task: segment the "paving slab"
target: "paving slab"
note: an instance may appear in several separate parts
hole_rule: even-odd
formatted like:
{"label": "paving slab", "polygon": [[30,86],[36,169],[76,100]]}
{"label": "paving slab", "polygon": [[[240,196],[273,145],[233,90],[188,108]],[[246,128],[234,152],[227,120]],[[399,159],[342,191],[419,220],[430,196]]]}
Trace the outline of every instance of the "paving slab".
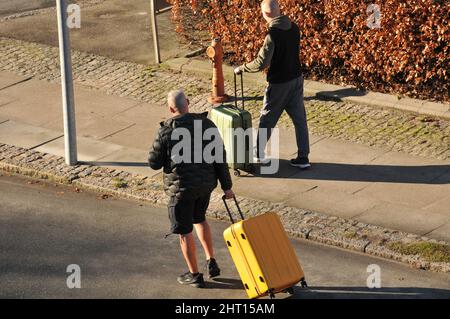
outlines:
{"label": "paving slab", "polygon": [[[11,103],[15,101],[17,99],[15,98],[10,96],[3,92],[0,95],[0,107],[6,106],[6,105]],[[0,110],[2,110],[1,108]],[[2,113],[4,113],[3,111]]]}
{"label": "paving slab", "polygon": [[[274,137],[270,139],[266,147],[266,154],[270,157],[274,157],[271,151],[272,145],[273,145],[275,151],[278,143],[278,150],[279,158],[290,159],[297,156],[297,145],[295,133],[295,129],[289,129],[281,128],[277,127],[278,131],[278,141],[276,141]],[[310,134],[309,138],[310,140],[310,146],[314,145],[325,138],[319,136]],[[254,128],[253,133],[253,145],[256,145],[257,135],[257,128]]]}
{"label": "paving slab", "polygon": [[112,114],[112,119],[118,119],[135,123],[141,125],[148,126],[150,125],[155,126],[159,126],[159,123],[166,120],[171,116],[168,110],[165,106],[161,106],[156,104],[140,103],[113,115]]}
{"label": "paving slab", "polygon": [[373,148],[349,142],[327,138],[321,140],[312,146],[311,149],[310,159],[312,162],[329,163],[363,164],[368,163],[388,151],[378,148]]}
{"label": "paving slab", "polygon": [[[61,87],[59,83],[50,83],[33,79],[28,81],[18,84],[3,90],[1,96],[7,96],[3,102],[0,98],[0,105],[5,104],[1,108],[2,114],[14,120],[51,129],[63,129],[62,116]],[[141,103],[132,99],[124,98],[119,99],[101,92],[90,90],[77,85],[74,87],[75,101],[75,113],[78,124],[82,127],[85,122],[90,121],[104,117],[109,117]]]}
{"label": "paving slab", "polygon": [[[78,158],[79,161],[94,161],[107,155],[123,151],[123,146],[118,145],[100,141],[88,138],[79,137],[77,138]],[[53,154],[59,156],[64,156],[64,140],[65,139],[61,138],[46,144],[35,149],[38,151]]]}
{"label": "paving slab", "polygon": [[422,207],[422,209],[431,212],[439,214],[447,214],[449,221],[450,219],[450,192],[449,190],[449,195],[426,206]]}
{"label": "paving slab", "polygon": [[[10,101],[8,104],[1,106],[1,111],[4,116],[8,116],[10,119],[37,126],[45,127],[50,122],[62,119],[61,94],[60,86],[56,84],[33,79],[10,87],[3,90],[1,95],[5,94]],[[53,130],[54,128],[47,127]]]}
{"label": "paving slab", "polygon": [[316,162],[312,161],[312,168],[307,170],[301,170],[296,167],[296,174],[291,176],[290,178],[303,182],[308,181],[317,185],[334,185],[342,191],[345,191],[349,193],[353,193],[373,183],[378,181],[378,176],[364,170],[363,169],[363,165],[337,163],[326,163]]}
{"label": "paving slab", "polygon": [[[450,185],[419,184],[401,183],[391,183],[380,182],[371,185],[360,191],[359,194],[365,196],[370,196],[394,204],[401,204],[413,208],[422,208],[427,206],[446,197],[450,192]],[[446,212],[450,216],[450,205]]]}
{"label": "paving slab", "polygon": [[99,118],[95,117],[91,117],[83,121],[77,121],[77,132],[78,136],[95,138],[101,140],[113,135],[118,132],[121,132],[130,128],[136,125],[135,123],[114,119],[102,117]]}
{"label": "paving slab", "polygon": [[335,189],[331,190],[326,187],[317,187],[309,191],[293,195],[286,202],[287,206],[299,207],[322,213],[345,218],[352,218],[361,214],[382,203],[381,201],[370,197],[345,193]]}
{"label": "paving slab", "polygon": [[158,170],[156,171],[149,168],[147,160],[148,158],[148,151],[140,149],[131,148],[123,148],[121,152],[114,153],[100,158],[91,164],[98,166],[104,166],[110,168],[122,170],[130,173],[139,175],[152,177],[160,173],[163,170]]}
{"label": "paving slab", "polygon": [[0,142],[3,143],[18,146],[25,148],[33,148],[39,145],[54,139],[60,137],[63,133],[25,124],[18,123],[13,121],[7,121],[0,124]]}
{"label": "paving slab", "polygon": [[148,151],[152,145],[154,139],[157,133],[158,127],[154,125],[149,125],[146,127],[135,125],[125,130],[113,135],[105,137],[103,140],[107,142],[112,143],[123,145],[129,147],[141,149]]}
{"label": "paving slab", "polygon": [[427,234],[428,237],[433,238],[440,240],[448,241],[448,239],[450,232],[450,222],[439,227]]}
{"label": "paving slab", "polygon": [[75,109],[77,114],[88,114],[93,115],[108,116],[108,117],[121,112],[134,106],[141,104],[142,102],[127,98],[117,98],[117,96],[108,95],[102,92],[88,89],[79,85],[74,86],[75,102]]}
{"label": "paving slab", "polygon": [[5,88],[28,79],[30,77],[21,76],[14,73],[9,72],[5,71],[0,71],[0,90],[2,90]]}
{"label": "paving slab", "polygon": [[[374,174],[385,177],[387,182],[391,179],[392,182],[415,183],[428,183],[445,173],[450,171],[450,160],[440,160],[404,154],[396,152],[388,152],[378,157],[369,163],[364,167],[361,168],[371,172]],[[446,182],[450,184],[450,179]]]}
{"label": "paving slab", "polygon": [[416,234],[424,235],[434,230],[448,222],[448,213],[437,214],[421,209],[417,209],[403,205],[392,203],[383,203],[372,208],[365,212],[361,215],[356,217],[357,220],[367,223],[404,231]]}
{"label": "paving slab", "polygon": [[233,184],[233,189],[235,193],[240,195],[257,199],[270,201],[275,203],[284,202],[289,198],[290,194],[294,189],[301,193],[307,191],[309,186],[299,184],[294,181],[290,180],[285,180],[281,183],[276,183],[272,180],[270,180],[263,178],[252,178],[250,182],[248,178],[241,178],[234,181]]}
{"label": "paving slab", "polygon": [[[15,101],[16,99],[12,97],[7,95],[7,94],[2,93],[0,96],[0,107],[3,107]],[[2,110],[2,113],[4,113],[2,108],[0,110]]]}

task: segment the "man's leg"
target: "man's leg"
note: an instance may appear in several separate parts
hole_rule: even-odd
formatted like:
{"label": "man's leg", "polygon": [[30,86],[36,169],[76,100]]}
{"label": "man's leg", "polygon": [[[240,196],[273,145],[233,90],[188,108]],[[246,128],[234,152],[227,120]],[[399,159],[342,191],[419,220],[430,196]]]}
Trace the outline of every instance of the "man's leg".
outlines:
{"label": "man's leg", "polygon": [[[287,98],[289,92],[286,88],[286,82],[281,84],[269,84],[265,92],[264,100],[259,123],[259,127],[257,139],[256,153],[256,157],[261,158],[261,159],[265,157],[265,148],[267,143],[270,138],[273,129],[276,125],[284,109]],[[264,132],[260,132],[263,130]]]}
{"label": "man's leg", "polygon": [[171,223],[171,232],[175,234],[179,234],[182,253],[190,272],[193,273],[198,273],[198,267],[196,255],[196,248],[194,239],[192,234],[193,228],[193,222],[195,198],[188,196],[181,198],[174,197],[170,198],[168,205],[169,218]]}
{"label": "man's leg", "polygon": [[193,230],[193,221],[195,198],[187,196],[181,199],[174,197],[171,198],[168,206],[169,210],[169,216],[171,223],[171,232],[175,234],[179,234],[180,240],[180,244],[183,256],[190,271],[181,275],[177,279],[180,284],[189,285],[200,288],[205,286],[203,274],[199,273],[196,254],[196,246],[192,232]]}
{"label": "man's leg", "polygon": [[211,230],[209,225],[206,219],[206,212],[209,205],[211,193],[203,195],[196,200],[194,207],[194,216],[193,220],[196,231],[205,253],[207,261],[207,265],[208,275],[210,278],[215,277],[220,275],[220,269],[214,257],[214,253],[213,246]]}
{"label": "man's leg", "polygon": [[307,118],[304,104],[303,87],[303,76],[302,76],[296,80],[293,93],[289,99],[286,106],[286,111],[292,120],[295,127],[296,136],[298,151],[298,158],[307,158],[310,152],[309,137]]}
{"label": "man's leg", "polygon": [[189,269],[190,272],[194,274],[198,273],[198,267],[196,255],[196,247],[192,232],[184,235],[180,235],[180,243],[182,252]]}
{"label": "man's leg", "polygon": [[207,221],[205,220],[204,222],[200,223],[194,224],[195,229],[201,244],[205,252],[206,258],[208,260],[212,258],[214,258],[214,253],[213,249],[212,236],[211,232],[210,227]]}

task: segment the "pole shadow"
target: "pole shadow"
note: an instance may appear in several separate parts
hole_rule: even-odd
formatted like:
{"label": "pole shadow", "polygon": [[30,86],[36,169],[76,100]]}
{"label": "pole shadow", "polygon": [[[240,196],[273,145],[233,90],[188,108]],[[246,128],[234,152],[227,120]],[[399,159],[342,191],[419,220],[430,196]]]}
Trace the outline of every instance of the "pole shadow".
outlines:
{"label": "pole shadow", "polygon": [[248,178],[256,177],[273,178],[281,178],[311,180],[344,181],[363,182],[401,183],[414,184],[428,184],[435,185],[450,184],[450,165],[403,166],[395,165],[346,164],[344,163],[312,163],[312,168],[307,170],[302,170],[298,168],[290,166],[289,161],[283,159],[279,161],[279,171],[273,174],[262,174],[262,166],[257,166],[254,174],[245,176]]}

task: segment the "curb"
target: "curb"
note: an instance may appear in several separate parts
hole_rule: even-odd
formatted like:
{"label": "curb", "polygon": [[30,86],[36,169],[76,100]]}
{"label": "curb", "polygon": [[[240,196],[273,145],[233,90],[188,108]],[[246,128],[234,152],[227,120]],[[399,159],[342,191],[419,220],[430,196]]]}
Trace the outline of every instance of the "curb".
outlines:
{"label": "curb", "polygon": [[[275,203],[247,198],[238,197],[242,209],[248,217],[255,216],[268,211],[275,211],[279,215],[288,234],[292,237],[305,239],[329,245],[356,251],[370,255],[394,260],[408,264],[415,268],[446,273],[450,273],[450,262],[430,262],[420,255],[409,255],[398,253],[387,247],[391,243],[428,243],[450,245],[443,241],[438,241],[417,235],[392,230],[351,220],[326,215],[291,207],[281,203]],[[114,196],[148,202],[162,208],[168,202],[160,180],[131,174],[123,171],[87,165],[67,166],[61,157],[0,143],[0,171],[51,181],[62,184],[68,184],[83,189]],[[211,199],[211,203],[207,215],[215,219],[228,220],[228,216],[223,207],[220,193],[214,192]]]}
{"label": "curb", "polygon": [[[354,87],[350,86],[346,87],[309,80],[304,80],[304,92],[306,96],[315,96],[323,99],[343,101],[385,108],[391,108],[414,113],[438,117],[446,119],[450,119],[450,104],[422,100],[405,97],[400,98],[394,95],[374,92],[366,92],[358,90]],[[212,73],[212,68],[209,62],[191,58],[184,57],[168,60],[162,64],[176,71],[186,72],[210,78]],[[245,80],[252,85],[261,86],[266,86],[266,82],[262,73],[246,73]],[[231,66],[223,65],[224,74],[225,80],[232,81],[233,68]]]}

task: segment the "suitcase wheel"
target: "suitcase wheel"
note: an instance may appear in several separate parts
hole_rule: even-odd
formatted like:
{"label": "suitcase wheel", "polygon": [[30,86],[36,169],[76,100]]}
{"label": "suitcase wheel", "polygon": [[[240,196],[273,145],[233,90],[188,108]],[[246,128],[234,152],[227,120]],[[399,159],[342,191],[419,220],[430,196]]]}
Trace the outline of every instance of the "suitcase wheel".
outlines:
{"label": "suitcase wheel", "polygon": [[294,287],[292,287],[285,289],[284,292],[290,295],[294,295],[295,291],[294,293]]}
{"label": "suitcase wheel", "polygon": [[304,280],[306,279],[302,279],[301,282],[301,287],[303,288],[307,288],[308,286],[306,281]]}
{"label": "suitcase wheel", "polygon": [[234,176],[239,177],[241,176],[241,174],[239,170],[235,169],[234,172]]}

